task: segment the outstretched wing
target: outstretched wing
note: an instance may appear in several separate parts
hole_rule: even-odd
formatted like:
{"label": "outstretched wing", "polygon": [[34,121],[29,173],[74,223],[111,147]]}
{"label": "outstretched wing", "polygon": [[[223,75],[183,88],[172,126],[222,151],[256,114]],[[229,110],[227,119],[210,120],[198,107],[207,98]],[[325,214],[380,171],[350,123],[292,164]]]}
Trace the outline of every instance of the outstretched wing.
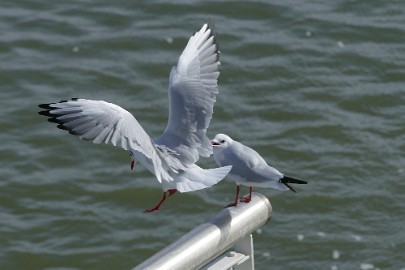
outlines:
{"label": "outstretched wing", "polygon": [[153,162],[156,175],[159,181],[165,176],[165,179],[169,180],[167,173],[162,167],[162,160],[159,155],[159,153],[151,139],[132,114],[119,106],[104,101],[80,99],[75,99],[54,103],[38,105],[44,110],[38,113],[48,117],[48,121],[57,123],[59,128],[67,131],[71,134],[79,136],[80,139],[92,141],[97,144],[102,143],[110,144],[121,147],[126,150],[132,149],[142,153]]}
{"label": "outstretched wing", "polygon": [[169,115],[168,124],[163,134],[154,140],[156,144],[164,145],[174,150],[179,154],[177,158],[185,165],[194,163],[198,160],[199,156],[210,156],[212,153],[212,146],[206,134],[213,112],[213,108],[218,92],[218,87],[217,82],[219,74],[219,53],[212,29],[206,23],[202,28],[190,38],[186,47],[180,57],[177,64],[171,69],[168,95],[169,93]]}

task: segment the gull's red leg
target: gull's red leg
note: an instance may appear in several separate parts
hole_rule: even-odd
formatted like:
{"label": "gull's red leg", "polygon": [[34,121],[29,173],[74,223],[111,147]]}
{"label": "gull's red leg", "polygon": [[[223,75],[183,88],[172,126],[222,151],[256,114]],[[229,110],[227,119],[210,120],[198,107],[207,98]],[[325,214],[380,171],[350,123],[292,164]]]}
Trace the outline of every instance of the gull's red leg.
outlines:
{"label": "gull's red leg", "polygon": [[233,203],[228,204],[226,207],[228,207],[237,206],[238,204],[239,197],[240,187],[238,184],[236,190],[236,195],[235,202]]}
{"label": "gull's red leg", "polygon": [[243,197],[239,200],[242,202],[249,203],[251,201],[252,193],[252,186],[250,186],[250,191],[248,196],[244,197]]}
{"label": "gull's red leg", "polygon": [[137,163],[137,161],[133,160],[132,159],[131,166],[131,170],[133,170]]}
{"label": "gull's red leg", "polygon": [[144,210],[144,213],[149,213],[160,209],[161,205],[163,204],[166,199],[167,196],[165,191],[163,194],[163,196],[160,202],[154,207],[150,209]]}
{"label": "gull's red leg", "polygon": [[168,191],[169,195],[170,196],[171,196],[177,192],[177,189],[170,189],[165,192],[164,191],[163,196],[160,202],[154,207],[150,209],[145,210],[144,213],[149,213],[160,209],[161,205],[163,204],[167,197],[167,194]]}
{"label": "gull's red leg", "polygon": [[177,189],[169,189],[168,192],[169,192],[169,196],[171,196],[177,192]]}

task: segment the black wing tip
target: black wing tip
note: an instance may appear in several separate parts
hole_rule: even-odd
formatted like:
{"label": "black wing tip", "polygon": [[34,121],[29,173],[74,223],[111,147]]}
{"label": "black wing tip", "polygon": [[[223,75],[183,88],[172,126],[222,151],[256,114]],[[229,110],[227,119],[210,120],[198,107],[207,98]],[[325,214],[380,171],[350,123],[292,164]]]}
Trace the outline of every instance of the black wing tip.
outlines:
{"label": "black wing tip", "polygon": [[50,105],[52,104],[39,104],[38,107],[44,109],[51,109]]}
{"label": "black wing tip", "polygon": [[81,98],[79,98],[74,97],[69,100],[62,100],[58,102],[53,103],[39,104],[38,107],[42,109],[45,109],[45,111],[43,111],[37,112],[41,115],[48,116],[53,116],[49,114],[49,111],[56,109],[57,109],[56,107],[52,106],[60,103],[64,103],[70,101],[77,101]]}
{"label": "black wing tip", "polygon": [[70,101],[77,101],[81,98],[74,97],[72,98],[71,98],[68,100],[62,100],[58,102],[60,103],[64,103]]}
{"label": "black wing tip", "polygon": [[287,187],[292,191],[295,193],[297,193],[297,191],[290,185],[288,184],[306,184],[309,182],[301,180],[286,176],[285,176],[278,181],[283,184]]}
{"label": "black wing tip", "polygon": [[289,185],[287,183],[283,183],[285,186],[289,188],[292,192],[297,193],[297,191]]}
{"label": "black wing tip", "polygon": [[279,180],[281,183],[285,183],[302,184],[306,184],[309,182],[302,180],[286,176],[285,176]]}
{"label": "black wing tip", "polygon": [[38,114],[48,117],[52,117],[53,116],[49,113],[50,111],[51,110],[47,110],[45,111],[39,111]]}
{"label": "black wing tip", "polygon": [[55,117],[52,117],[48,118],[48,121],[52,123],[62,124],[62,122],[56,118]]}
{"label": "black wing tip", "polygon": [[77,101],[81,98],[77,98],[75,97],[68,100],[62,100],[58,102],[54,103],[45,104],[41,104],[37,105],[42,109],[45,109],[43,110],[38,112],[38,114],[48,117],[48,121],[52,123],[56,123],[57,124],[57,128],[68,131],[70,134],[75,135],[83,135],[70,128],[63,125],[67,122],[64,120],[59,120],[58,117],[64,114],[52,113],[52,111],[58,109],[58,106],[51,106],[57,104],[64,103],[70,101]]}
{"label": "black wing tip", "polygon": [[50,106],[58,103],[64,103],[70,101],[77,101],[81,98],[73,97],[73,98],[64,100],[60,100],[59,102],[48,103],[44,104],[39,104],[38,107],[45,109],[52,109],[54,108]]}
{"label": "black wing tip", "polygon": [[60,116],[60,114],[50,113],[54,110],[59,108],[55,106],[51,106],[54,105],[70,101],[77,101],[80,99],[75,97],[68,100],[61,100],[60,102],[44,104],[39,104],[38,107],[45,110],[43,110],[38,112],[39,115],[42,115],[48,117],[48,122],[59,124],[57,126],[57,128],[64,130],[66,130],[70,133],[74,135],[79,135],[63,125],[66,121],[56,119]]}
{"label": "black wing tip", "polygon": [[58,123],[57,128],[64,130],[69,130],[64,126],[62,125],[64,124],[59,124]]}
{"label": "black wing tip", "polygon": [[39,104],[38,107],[42,109],[45,109],[43,110],[38,112],[39,115],[42,115],[48,117],[54,117],[50,112],[54,109],[56,109],[51,106],[51,105],[56,103],[50,103],[46,104]]}
{"label": "black wing tip", "polygon": [[58,128],[62,130],[68,131],[70,133],[68,134],[77,135],[75,136],[79,135],[83,135],[79,133],[74,131],[74,130],[65,126],[61,123],[57,125],[57,129]]}

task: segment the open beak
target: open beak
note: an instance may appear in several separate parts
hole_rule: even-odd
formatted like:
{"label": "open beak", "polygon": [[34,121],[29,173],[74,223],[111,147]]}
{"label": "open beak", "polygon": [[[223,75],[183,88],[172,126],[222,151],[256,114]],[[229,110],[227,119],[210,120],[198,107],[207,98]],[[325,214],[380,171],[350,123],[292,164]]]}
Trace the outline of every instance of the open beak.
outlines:
{"label": "open beak", "polygon": [[133,160],[132,159],[131,166],[131,170],[133,170],[133,169],[136,165],[137,162]]}
{"label": "open beak", "polygon": [[213,147],[221,145],[219,143],[214,140],[212,140],[210,141]]}

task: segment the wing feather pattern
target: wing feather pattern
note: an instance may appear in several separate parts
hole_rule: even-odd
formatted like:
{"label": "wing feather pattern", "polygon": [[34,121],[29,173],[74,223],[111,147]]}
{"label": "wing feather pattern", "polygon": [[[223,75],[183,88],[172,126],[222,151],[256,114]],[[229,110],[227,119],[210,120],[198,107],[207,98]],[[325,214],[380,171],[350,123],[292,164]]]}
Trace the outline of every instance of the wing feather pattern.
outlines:
{"label": "wing feather pattern", "polygon": [[166,172],[162,166],[164,162],[151,139],[131,113],[117,105],[103,101],[96,100],[76,99],[66,101],[62,101],[57,103],[43,104],[39,105],[43,110],[38,113],[49,117],[47,121],[57,123],[59,128],[67,131],[83,140],[92,141],[97,144],[104,143],[120,147],[126,150],[135,150],[142,153],[153,162],[157,179],[161,182],[163,178],[169,181],[174,179]]}
{"label": "wing feather pattern", "polygon": [[169,117],[167,126],[163,134],[154,140],[156,144],[164,145],[174,150],[179,154],[178,159],[186,166],[194,163],[198,160],[200,155],[206,157],[212,155],[212,146],[206,134],[213,112],[213,107],[218,93],[219,59],[219,52],[212,29],[206,23],[201,29],[190,38],[186,47],[180,57],[176,66],[172,68],[170,75],[169,88],[168,92],[169,98]]}

